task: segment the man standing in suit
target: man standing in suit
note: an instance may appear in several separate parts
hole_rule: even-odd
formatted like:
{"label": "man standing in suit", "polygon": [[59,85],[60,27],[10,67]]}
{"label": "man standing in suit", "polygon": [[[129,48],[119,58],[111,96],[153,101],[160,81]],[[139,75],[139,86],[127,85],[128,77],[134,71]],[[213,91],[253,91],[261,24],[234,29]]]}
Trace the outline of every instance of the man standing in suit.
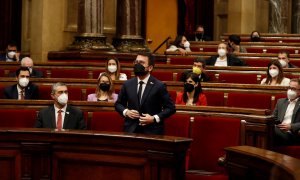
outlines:
{"label": "man standing in suit", "polygon": [[300,126],[300,97],[299,99],[300,93],[300,79],[291,79],[290,82],[287,93],[287,98],[283,98],[278,100],[273,115],[275,119],[275,124],[277,124],[275,127],[275,135],[274,139],[275,145],[291,145],[300,144],[300,138],[299,134]]}
{"label": "man standing in suit", "polygon": [[68,99],[68,92],[67,85],[63,83],[58,82],[53,85],[52,88],[51,96],[54,101],[54,105],[52,105],[46,108],[41,110],[38,114],[37,120],[35,126],[37,128],[55,128],[59,130],[64,129],[86,129],[86,125],[84,120],[82,111],[77,108],[70,105],[67,105]]}
{"label": "man standing in suit", "polygon": [[16,79],[18,83],[14,85],[7,87],[4,90],[4,98],[7,99],[16,99],[20,100],[29,99],[37,99],[39,98],[39,94],[38,87],[31,83],[29,79],[30,79],[30,72],[28,68],[26,67],[20,67],[16,72]]}
{"label": "man standing in suit", "polygon": [[134,72],[136,77],[126,81],[123,85],[120,92],[117,100],[115,104],[115,108],[118,113],[125,117],[124,131],[132,133],[157,134],[164,134],[164,119],[165,119],[175,113],[175,105],[166,89],[165,84],[153,77],[150,73],[153,69],[154,65],[154,59],[151,53],[139,53],[134,62]]}

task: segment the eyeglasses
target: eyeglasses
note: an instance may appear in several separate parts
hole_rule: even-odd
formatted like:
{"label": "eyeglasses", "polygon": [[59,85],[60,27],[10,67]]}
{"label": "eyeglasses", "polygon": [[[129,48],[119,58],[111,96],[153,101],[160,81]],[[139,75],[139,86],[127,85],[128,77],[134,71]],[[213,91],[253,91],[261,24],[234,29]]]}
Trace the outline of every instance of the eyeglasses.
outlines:
{"label": "eyeglasses", "polygon": [[287,87],[288,91],[289,90],[295,91],[300,90],[300,89],[299,89],[292,87]]}

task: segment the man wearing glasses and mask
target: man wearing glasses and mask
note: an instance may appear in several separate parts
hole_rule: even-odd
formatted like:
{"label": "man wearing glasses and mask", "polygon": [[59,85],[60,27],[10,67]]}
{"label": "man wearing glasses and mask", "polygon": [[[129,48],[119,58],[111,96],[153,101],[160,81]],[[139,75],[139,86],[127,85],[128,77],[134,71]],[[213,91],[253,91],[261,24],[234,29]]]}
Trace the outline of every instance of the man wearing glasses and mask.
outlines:
{"label": "man wearing glasses and mask", "polygon": [[289,145],[293,145],[300,144],[300,138],[299,134],[300,126],[300,97],[299,99],[300,91],[300,79],[291,79],[289,85],[287,92],[287,98],[283,98],[278,100],[273,115],[275,119],[275,134],[274,141],[276,146]]}
{"label": "man wearing glasses and mask", "polygon": [[136,77],[126,81],[123,85],[119,94],[118,99],[115,104],[115,108],[117,112],[121,115],[125,117],[124,131],[132,133],[157,134],[164,134],[164,120],[168,117],[175,113],[175,105],[166,89],[165,84],[153,77],[150,73],[153,69],[154,65],[154,59],[151,53],[139,53],[134,62],[134,72]]}

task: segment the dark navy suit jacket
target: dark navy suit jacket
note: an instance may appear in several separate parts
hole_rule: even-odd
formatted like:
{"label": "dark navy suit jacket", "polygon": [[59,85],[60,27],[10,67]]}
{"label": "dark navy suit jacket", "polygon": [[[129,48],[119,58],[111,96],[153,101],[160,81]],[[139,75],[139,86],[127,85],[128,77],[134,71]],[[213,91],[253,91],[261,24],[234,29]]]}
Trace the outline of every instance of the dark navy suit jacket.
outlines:
{"label": "dark navy suit jacket", "polygon": [[[164,134],[164,119],[170,116],[176,112],[174,103],[166,89],[165,84],[150,75],[149,79],[144,90],[140,106],[138,102],[137,93],[138,81],[136,77],[126,81],[123,85],[119,94],[118,99],[115,104],[115,108],[117,112],[123,116],[123,112],[126,108],[130,110],[135,109],[133,110],[138,110],[140,114],[145,113],[143,114],[158,115],[160,119],[159,123],[155,122],[145,126],[143,126],[143,132],[146,134]],[[131,119],[125,116],[124,132],[134,132],[139,125],[139,119]]]}
{"label": "dark navy suit jacket", "polygon": [[[37,86],[31,83],[29,83],[29,84],[25,89],[25,99],[39,99],[39,91]],[[5,88],[4,91],[4,98],[7,99],[18,99],[18,95],[17,84],[10,86]]]}
{"label": "dark navy suit jacket", "polygon": [[[64,119],[63,129],[86,129],[86,125],[84,120],[82,111],[75,107],[68,105],[67,106]],[[41,110],[38,114],[37,120],[35,126],[37,128],[56,128],[56,122],[54,105],[52,105],[48,107]]]}

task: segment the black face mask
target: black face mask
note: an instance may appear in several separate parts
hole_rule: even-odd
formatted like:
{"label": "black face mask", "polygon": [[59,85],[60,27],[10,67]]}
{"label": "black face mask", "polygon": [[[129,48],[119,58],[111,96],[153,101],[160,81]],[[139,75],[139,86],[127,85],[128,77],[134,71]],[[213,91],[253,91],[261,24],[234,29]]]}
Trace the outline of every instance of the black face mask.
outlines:
{"label": "black face mask", "polygon": [[193,84],[185,83],[184,86],[184,91],[187,92],[192,92],[194,89],[194,85]]}
{"label": "black face mask", "polygon": [[259,42],[260,41],[260,37],[258,36],[254,36],[250,39],[254,42]]}
{"label": "black face mask", "polygon": [[139,64],[135,64],[134,67],[134,72],[135,76],[144,76],[149,72],[147,71],[146,71],[144,66],[138,63]]}
{"label": "black face mask", "polygon": [[110,88],[110,84],[102,83],[100,83],[99,88],[103,91],[108,91]]}
{"label": "black face mask", "polygon": [[199,40],[203,38],[203,33],[196,33],[196,38]]}

